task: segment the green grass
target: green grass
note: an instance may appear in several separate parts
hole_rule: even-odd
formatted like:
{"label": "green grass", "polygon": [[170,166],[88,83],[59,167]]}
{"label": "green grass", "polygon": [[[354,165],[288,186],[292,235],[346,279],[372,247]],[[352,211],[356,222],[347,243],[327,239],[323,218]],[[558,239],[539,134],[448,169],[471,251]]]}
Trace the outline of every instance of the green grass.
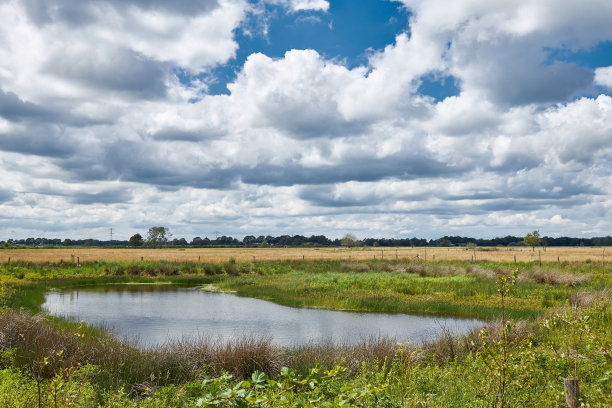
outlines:
{"label": "green grass", "polygon": [[[515,267],[511,264],[477,263],[439,263],[427,265],[372,261],[356,265],[335,261],[320,262],[269,262],[215,266],[195,263],[173,264],[166,262],[138,263],[98,262],[79,266],[68,263],[56,265],[17,264],[0,265],[0,406],[28,407],[111,406],[120,407],[233,406],[307,407],[332,406],[391,407],[464,407],[500,406],[498,387],[504,346],[508,350],[506,373],[508,378],[505,406],[564,406],[563,377],[578,376],[584,406],[612,407],[612,328],[611,273],[592,263],[560,264],[520,264],[519,280],[506,299],[506,315],[514,320],[507,342],[503,343],[498,319],[502,313],[495,272],[507,273]],[[48,288],[129,283],[207,284],[242,295],[261,298],[292,306],[382,312],[472,317],[488,320],[486,332],[455,337],[445,335],[421,346],[399,345],[385,338],[349,347],[329,344],[309,345],[294,349],[276,349],[265,342],[246,339],[228,344],[200,343],[143,351],[115,341],[98,328],[86,327],[58,318],[36,316]],[[296,369],[280,371],[283,365]]]}
{"label": "green grass", "polygon": [[[34,312],[40,311],[46,289],[53,286],[63,287],[134,282],[150,283],[169,282],[177,284],[214,284],[223,290],[234,291],[239,295],[269,300],[288,306],[376,312],[403,313],[493,319],[499,316],[500,310],[493,270],[511,271],[515,265],[482,263],[475,266],[465,263],[409,264],[390,262],[345,263],[340,261],[302,262],[271,262],[240,264],[230,263],[224,266],[189,263],[175,264],[163,262],[140,263],[96,262],[79,266],[70,263],[54,264],[13,264],[0,266],[0,278],[10,283],[18,291],[8,304],[12,307],[21,307]],[[612,282],[607,273],[604,277],[596,265],[584,263],[576,265],[545,265],[541,273],[535,264],[519,265],[521,279],[516,285],[506,310],[509,317],[516,319],[534,319],[552,309],[569,304],[570,297],[580,291],[589,290],[594,291],[609,288]],[[533,280],[547,274],[553,277],[591,277],[570,287],[561,280],[559,284],[543,284]]]}

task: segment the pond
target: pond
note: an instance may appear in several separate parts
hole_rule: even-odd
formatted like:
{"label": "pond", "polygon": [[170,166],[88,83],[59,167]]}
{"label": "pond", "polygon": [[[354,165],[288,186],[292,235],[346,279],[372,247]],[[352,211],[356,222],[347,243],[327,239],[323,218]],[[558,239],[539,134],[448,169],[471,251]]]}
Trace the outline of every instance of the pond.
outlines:
{"label": "pond", "polygon": [[173,340],[205,338],[224,341],[246,336],[269,338],[276,345],[286,347],[298,346],[310,342],[332,341],[338,344],[351,344],[373,337],[382,336],[391,337],[403,342],[419,342],[435,336],[444,328],[457,332],[465,332],[476,326],[485,324],[480,320],[419,316],[402,314],[362,313],[290,307],[259,299],[240,297],[232,294],[207,292],[195,287],[190,288],[168,285],[114,285],[85,287],[50,291],[46,294],[43,309],[52,315],[61,316],[107,327],[119,338],[135,342],[143,348],[162,344]]}

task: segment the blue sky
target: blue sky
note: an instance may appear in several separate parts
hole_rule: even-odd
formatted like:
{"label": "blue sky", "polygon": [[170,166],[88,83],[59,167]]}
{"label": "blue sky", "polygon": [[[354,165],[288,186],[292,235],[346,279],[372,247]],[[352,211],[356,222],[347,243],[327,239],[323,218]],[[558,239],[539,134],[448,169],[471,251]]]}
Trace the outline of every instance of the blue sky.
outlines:
{"label": "blue sky", "polygon": [[210,94],[229,94],[226,84],[233,81],[243,65],[247,57],[253,53],[262,53],[273,58],[282,58],[286,51],[293,49],[313,49],[327,59],[340,61],[350,68],[367,64],[368,56],[373,50],[379,50],[392,43],[397,35],[408,30],[409,11],[399,2],[375,0],[365,0],[357,2],[350,0],[331,1],[327,11],[307,11],[287,13],[285,8],[279,5],[263,4],[265,15],[251,15],[235,33],[235,39],[239,46],[235,57],[226,63],[213,69]]}
{"label": "blue sky", "polygon": [[134,0],[13,0],[0,3],[0,208],[0,239],[43,236],[61,238],[106,238],[110,227],[123,239],[154,225],[164,224],[178,237],[233,235],[323,234],[337,238],[350,231],[360,237],[439,237],[447,234],[493,237],[539,230],[545,235],[599,236],[612,234],[612,4],[605,0],[543,2],[474,0],[385,1],[379,0],[203,0],[181,3]]}

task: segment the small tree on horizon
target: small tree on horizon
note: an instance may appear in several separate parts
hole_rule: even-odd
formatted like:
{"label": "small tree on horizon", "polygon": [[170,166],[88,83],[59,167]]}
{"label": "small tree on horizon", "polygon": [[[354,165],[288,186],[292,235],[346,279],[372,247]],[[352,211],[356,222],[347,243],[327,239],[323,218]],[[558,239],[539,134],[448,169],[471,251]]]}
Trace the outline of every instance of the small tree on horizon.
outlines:
{"label": "small tree on horizon", "polygon": [[540,245],[542,241],[538,230],[535,230],[531,233],[527,233],[524,238],[523,241],[524,245],[532,247],[532,250],[535,251],[535,247]]}
{"label": "small tree on horizon", "polygon": [[343,246],[352,247],[357,246],[358,242],[357,238],[354,234],[350,233],[347,233],[341,240],[341,245]]}
{"label": "small tree on horizon", "polygon": [[167,228],[162,226],[152,227],[148,230],[147,236],[145,242],[148,247],[160,247],[164,245],[167,245],[172,235]]}
{"label": "small tree on horizon", "polygon": [[129,246],[134,247],[139,247],[143,245],[144,243],[142,236],[138,233],[129,238]]}

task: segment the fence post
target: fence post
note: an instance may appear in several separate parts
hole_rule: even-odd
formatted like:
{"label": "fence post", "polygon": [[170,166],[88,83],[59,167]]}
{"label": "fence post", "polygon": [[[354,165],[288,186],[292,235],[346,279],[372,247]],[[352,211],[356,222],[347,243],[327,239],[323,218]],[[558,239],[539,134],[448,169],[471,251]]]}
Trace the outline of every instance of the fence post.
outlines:
{"label": "fence post", "polygon": [[381,260],[385,261],[384,260],[384,250],[381,250]]}
{"label": "fence post", "polygon": [[305,261],[305,256],[303,255],[302,254],[303,262]]}
{"label": "fence post", "polygon": [[80,257],[77,256],[77,265],[80,266]]}
{"label": "fence post", "polygon": [[580,406],[579,395],[579,390],[578,379],[574,378],[565,378],[564,381],[564,387],[566,404],[567,408],[577,408]]}
{"label": "fence post", "polygon": [[201,257],[200,259],[200,255],[198,255],[198,263],[200,263]]}
{"label": "fence post", "polygon": [[517,262],[516,259],[516,255],[514,255],[514,262],[515,266]]}
{"label": "fence post", "polygon": [[143,260],[143,256],[141,256],[141,263]]}
{"label": "fence post", "polygon": [[398,259],[398,250],[396,249],[395,253],[396,251],[396,262]]}
{"label": "fence post", "polygon": [[539,259],[539,266],[541,272],[542,265],[541,256],[541,252],[539,249],[538,253]]}
{"label": "fence post", "polygon": [[12,258],[8,257],[8,263],[10,266],[11,259]]}

